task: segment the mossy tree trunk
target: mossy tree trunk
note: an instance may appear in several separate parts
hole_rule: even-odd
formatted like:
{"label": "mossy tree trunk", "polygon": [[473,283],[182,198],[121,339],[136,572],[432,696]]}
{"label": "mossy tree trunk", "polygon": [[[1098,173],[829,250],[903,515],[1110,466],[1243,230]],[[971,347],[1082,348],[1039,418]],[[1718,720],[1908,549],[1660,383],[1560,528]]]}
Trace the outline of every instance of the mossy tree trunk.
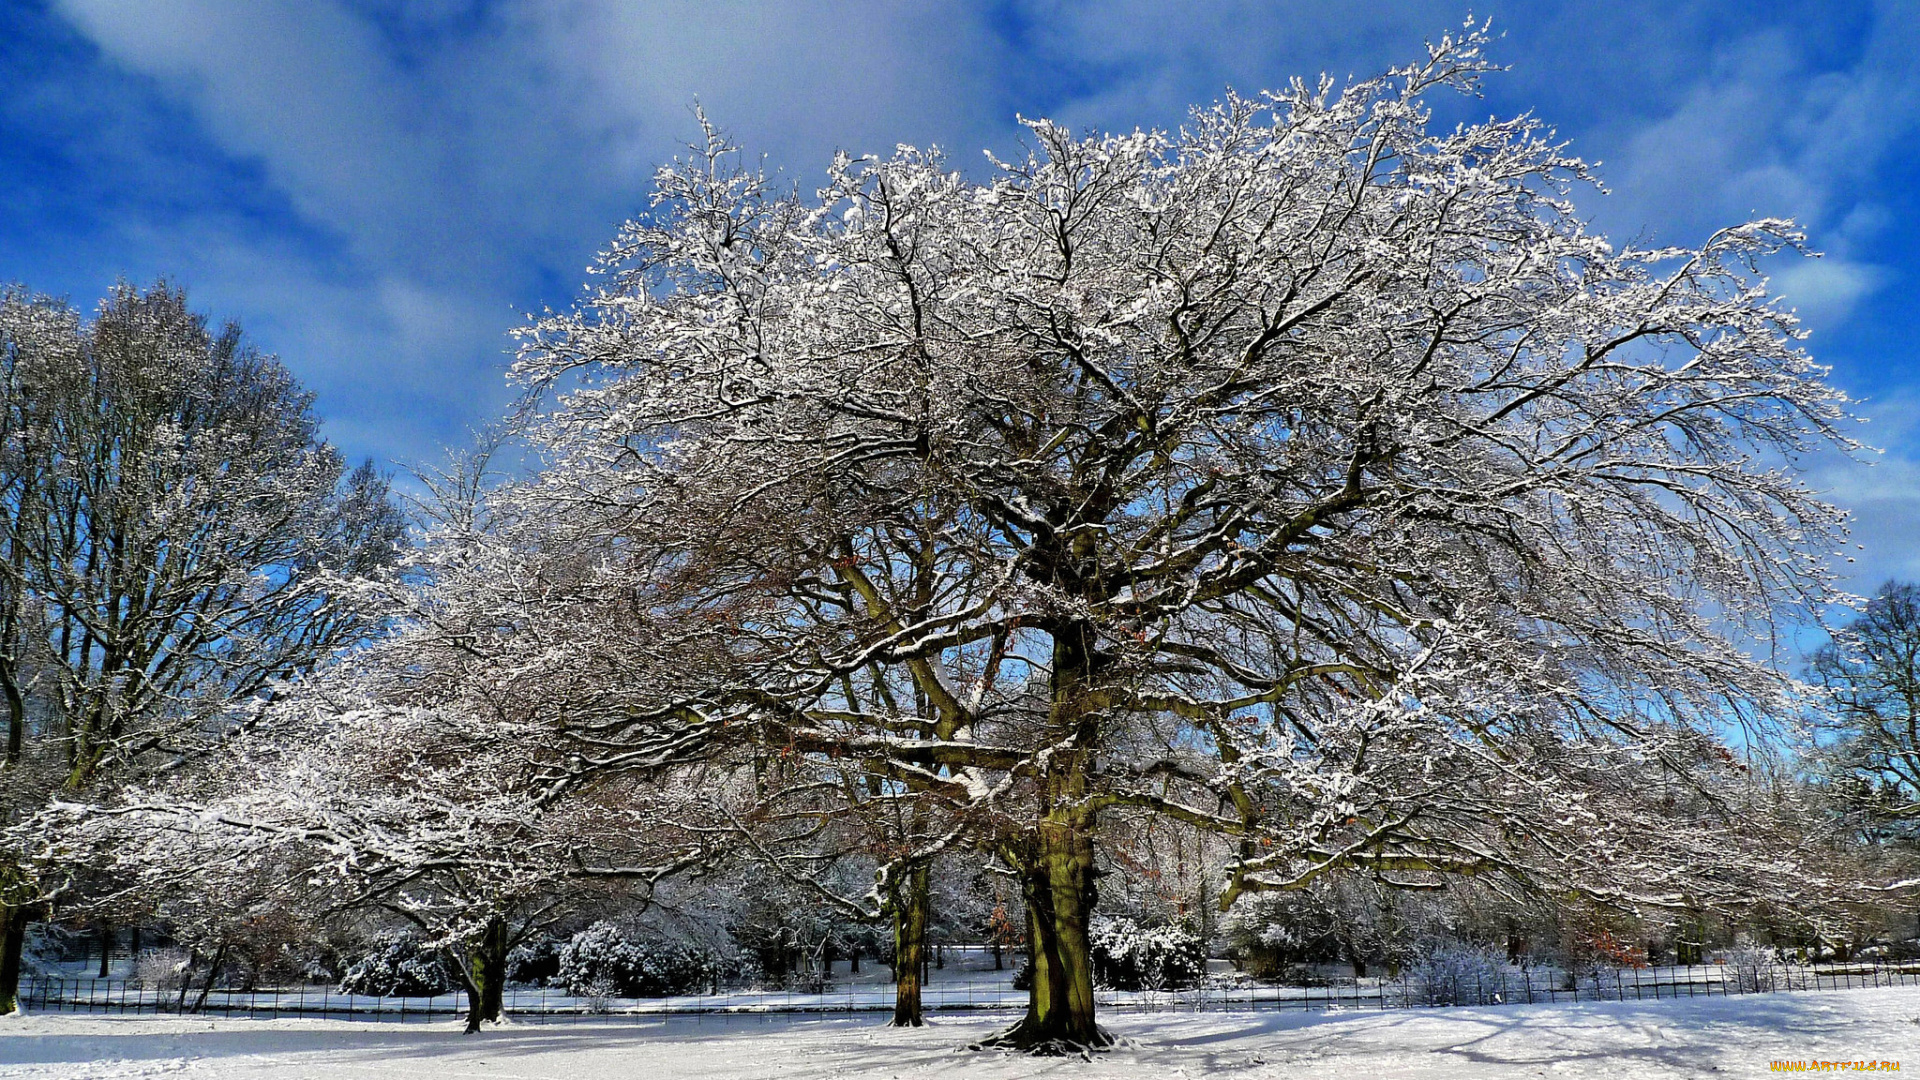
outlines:
{"label": "mossy tree trunk", "polygon": [[503,992],[510,941],[507,923],[504,918],[496,917],[489,921],[481,935],[468,946],[464,973],[469,1004],[465,1032],[471,1034],[479,1031],[483,1023],[497,1023],[501,1019],[503,1007]]}
{"label": "mossy tree trunk", "polygon": [[894,935],[894,958],[896,1000],[891,1026],[920,1026],[924,1024],[922,993],[927,928],[930,904],[930,867],[922,864],[911,868],[894,886],[891,904]]}
{"label": "mossy tree trunk", "polygon": [[1064,1053],[1112,1045],[1112,1037],[1097,1025],[1089,926],[1095,896],[1091,831],[1072,822],[1050,821],[1043,823],[1034,857],[1021,869],[1027,911],[1029,960],[1032,976],[1027,1013],[1018,1024],[990,1041],[995,1045],[1042,1053]]}
{"label": "mossy tree trunk", "polygon": [[1052,756],[1043,783],[1042,813],[1035,829],[1023,842],[1003,850],[1003,857],[1020,873],[1027,916],[1029,961],[1032,973],[1028,1010],[1022,1020],[987,1044],[1045,1054],[1069,1053],[1112,1046],[1113,1038],[1096,1023],[1089,927],[1096,899],[1094,838],[1098,815],[1090,784],[1098,733],[1098,718],[1082,710],[1095,662],[1091,628],[1077,626],[1054,635],[1053,723],[1066,747]]}

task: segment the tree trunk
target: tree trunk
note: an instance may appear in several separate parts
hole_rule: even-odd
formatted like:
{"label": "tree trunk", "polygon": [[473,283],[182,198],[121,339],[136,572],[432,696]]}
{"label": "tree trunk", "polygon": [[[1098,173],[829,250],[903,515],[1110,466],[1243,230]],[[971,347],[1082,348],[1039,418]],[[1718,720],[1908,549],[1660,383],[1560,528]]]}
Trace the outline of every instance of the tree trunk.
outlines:
{"label": "tree trunk", "polygon": [[1095,898],[1091,830],[1071,817],[1051,817],[1040,825],[1037,849],[1022,872],[1028,922],[1028,947],[1032,976],[1027,1013],[1019,1023],[982,1045],[1017,1049],[1038,1054],[1066,1054],[1107,1047],[1115,1040],[1096,1023],[1089,932],[1089,922]]}
{"label": "tree trunk", "polygon": [[490,921],[479,939],[470,944],[464,969],[469,1005],[465,1033],[477,1033],[483,1023],[499,1023],[502,1013],[505,972],[509,948],[507,923],[504,919],[496,917]]}
{"label": "tree trunk", "polygon": [[25,930],[30,910],[23,905],[0,904],[0,1015],[12,1013],[18,1008],[18,988],[22,966]]}
{"label": "tree trunk", "polygon": [[192,969],[196,965],[199,955],[196,947],[189,947],[189,956],[184,967],[180,973],[180,986],[176,1006],[176,1012],[181,1013],[186,1012],[186,1001],[191,985],[191,977]]}
{"label": "tree trunk", "polygon": [[111,923],[104,919],[100,921],[98,937],[100,952],[99,962],[97,972],[97,978],[107,978],[110,973],[110,957],[113,939],[113,929]]}
{"label": "tree trunk", "polygon": [[922,1026],[924,1022],[921,993],[925,959],[926,933],[930,903],[930,869],[923,864],[910,870],[895,887],[892,904],[896,1001],[891,1026]]}
{"label": "tree trunk", "polygon": [[1032,976],[1027,1014],[1018,1024],[981,1044],[1049,1055],[1075,1053],[1112,1046],[1114,1039],[1096,1023],[1089,925],[1096,898],[1093,837],[1098,812],[1090,800],[1091,775],[1100,738],[1098,715],[1086,710],[1086,695],[1093,685],[1097,663],[1094,630],[1086,624],[1068,624],[1054,629],[1050,726],[1072,749],[1052,755],[1044,783],[1040,818],[1033,834],[1004,852],[1021,877],[1028,921],[1028,945]]}
{"label": "tree trunk", "polygon": [[[212,960],[201,989],[190,1012],[197,1014],[203,1009],[220,970],[229,952],[229,942],[222,941]],[[185,981],[190,982],[190,968]]]}
{"label": "tree trunk", "polygon": [[849,957],[850,974],[858,974],[860,971],[861,951],[858,947],[851,950]]}

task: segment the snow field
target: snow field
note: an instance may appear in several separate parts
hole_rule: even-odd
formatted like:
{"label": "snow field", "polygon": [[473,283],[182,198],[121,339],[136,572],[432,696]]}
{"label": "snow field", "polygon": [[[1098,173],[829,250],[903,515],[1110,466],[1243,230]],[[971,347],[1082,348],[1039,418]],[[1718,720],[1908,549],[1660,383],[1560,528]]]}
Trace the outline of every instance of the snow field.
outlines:
{"label": "snow field", "polygon": [[1726,998],[1340,1013],[1113,1015],[1106,1022],[1124,1041],[1120,1048],[1085,1062],[967,1051],[964,1044],[994,1030],[1004,1017],[941,1018],[921,1030],[886,1029],[871,1017],[818,1019],[775,1015],[518,1022],[468,1037],[451,1022],[417,1026],[313,1020],[246,1021],[175,1017],[18,1016],[0,1020],[0,1077],[67,1080],[179,1076],[196,1080],[487,1077],[505,1080],[711,1080],[946,1077],[955,1080],[1010,1080],[1031,1077],[1113,1080],[1199,1078],[1362,1077],[1485,1080],[1531,1077],[1729,1078],[1789,1075],[1770,1069],[1771,1061],[1898,1061],[1906,1071],[1920,1071],[1920,987]]}

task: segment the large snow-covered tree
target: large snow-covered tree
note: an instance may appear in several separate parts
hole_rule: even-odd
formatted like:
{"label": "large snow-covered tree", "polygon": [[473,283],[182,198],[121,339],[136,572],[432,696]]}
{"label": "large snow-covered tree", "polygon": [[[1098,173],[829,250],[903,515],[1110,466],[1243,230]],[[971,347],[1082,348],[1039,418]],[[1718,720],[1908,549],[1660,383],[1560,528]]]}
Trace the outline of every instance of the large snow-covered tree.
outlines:
{"label": "large snow-covered tree", "polygon": [[[55,791],[63,798],[90,797],[140,771],[172,767],[232,729],[275,687],[366,631],[368,616],[349,601],[354,581],[385,572],[405,538],[384,479],[370,467],[351,472],[320,436],[310,397],[279,362],[250,345],[235,326],[211,328],[178,291],[162,283],[148,290],[119,285],[89,321],[65,303],[11,288],[0,295],[0,689],[7,711],[7,744],[0,770],[0,825],[18,823]],[[10,1007],[31,886],[18,866],[0,859],[0,1012]]]}
{"label": "large snow-covered tree", "polygon": [[[1589,172],[1531,118],[1432,128],[1425,95],[1473,86],[1489,67],[1475,32],[1434,45],[1418,64],[1339,89],[1327,80],[1198,110],[1180,131],[1085,137],[1033,121],[1031,153],[976,183],[927,152],[838,159],[817,198],[779,191],[713,132],[690,160],[661,170],[652,211],[621,230],[588,302],[532,328],[517,370],[533,383],[579,380],[540,428],[550,466],[521,496],[604,558],[601,581],[653,635],[629,638],[609,707],[569,718],[574,777],[735,753],[746,743],[857,764],[883,786],[941,801],[956,822],[911,857],[970,842],[997,852],[1023,881],[1034,979],[1029,1012],[1002,1040],[1020,1047],[1099,1046],[1087,938],[1103,817],[1163,814],[1231,841],[1222,904],[1251,891],[1298,889],[1343,869],[1406,885],[1474,873],[1635,906],[1731,902],[1779,856],[1765,844],[1715,844],[1734,817],[1718,798],[1713,732],[1789,709],[1794,684],[1742,647],[1784,611],[1816,608],[1832,595],[1826,564],[1844,521],[1794,477],[1797,456],[1846,442],[1844,409],[1753,264],[1801,241],[1789,223],[1762,220],[1721,230],[1696,249],[1619,247],[1588,231],[1571,200]],[[1670,822],[1643,780],[1651,771],[1687,791],[1692,812]]]}

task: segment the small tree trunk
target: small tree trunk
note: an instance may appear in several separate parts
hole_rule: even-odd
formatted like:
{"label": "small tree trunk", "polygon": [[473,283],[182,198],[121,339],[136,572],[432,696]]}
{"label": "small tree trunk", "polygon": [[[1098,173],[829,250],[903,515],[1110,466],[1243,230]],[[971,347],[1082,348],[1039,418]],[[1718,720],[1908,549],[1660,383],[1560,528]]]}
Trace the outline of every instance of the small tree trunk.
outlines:
{"label": "small tree trunk", "polygon": [[[204,980],[200,991],[190,1012],[197,1014],[203,1009],[220,970],[229,952],[229,942],[223,941],[217,949]],[[186,981],[190,981],[190,970]]]}
{"label": "small tree trunk", "polygon": [[97,974],[97,978],[107,978],[110,973],[109,964],[113,938],[113,929],[111,923],[104,919],[100,922],[98,935],[100,954]]}
{"label": "small tree trunk", "polygon": [[477,1033],[483,1024],[500,1022],[503,1006],[503,993],[508,950],[508,928],[504,919],[496,917],[489,921],[481,937],[469,945],[464,972],[469,1004],[465,1033]]}
{"label": "small tree trunk", "polygon": [[858,974],[860,970],[861,952],[859,948],[855,948],[850,951],[849,959],[850,969],[850,974]]}
{"label": "small tree trunk", "polygon": [[995,940],[991,945],[995,971],[1003,970],[1003,948],[1001,942]]}
{"label": "small tree trunk", "polygon": [[22,905],[0,904],[0,1015],[12,1013],[18,1008],[18,987],[21,973],[24,943],[24,934],[30,910]]}
{"label": "small tree trunk", "polygon": [[911,870],[896,887],[892,904],[894,932],[894,960],[896,1000],[891,1026],[922,1026],[924,1022],[921,991],[925,966],[926,932],[930,902],[928,866],[922,865]]}
{"label": "small tree trunk", "polygon": [[191,986],[191,976],[192,968],[196,965],[199,955],[196,947],[190,947],[188,959],[185,966],[181,971],[180,988],[176,1003],[176,1012],[184,1013],[186,1009],[186,999]]}

